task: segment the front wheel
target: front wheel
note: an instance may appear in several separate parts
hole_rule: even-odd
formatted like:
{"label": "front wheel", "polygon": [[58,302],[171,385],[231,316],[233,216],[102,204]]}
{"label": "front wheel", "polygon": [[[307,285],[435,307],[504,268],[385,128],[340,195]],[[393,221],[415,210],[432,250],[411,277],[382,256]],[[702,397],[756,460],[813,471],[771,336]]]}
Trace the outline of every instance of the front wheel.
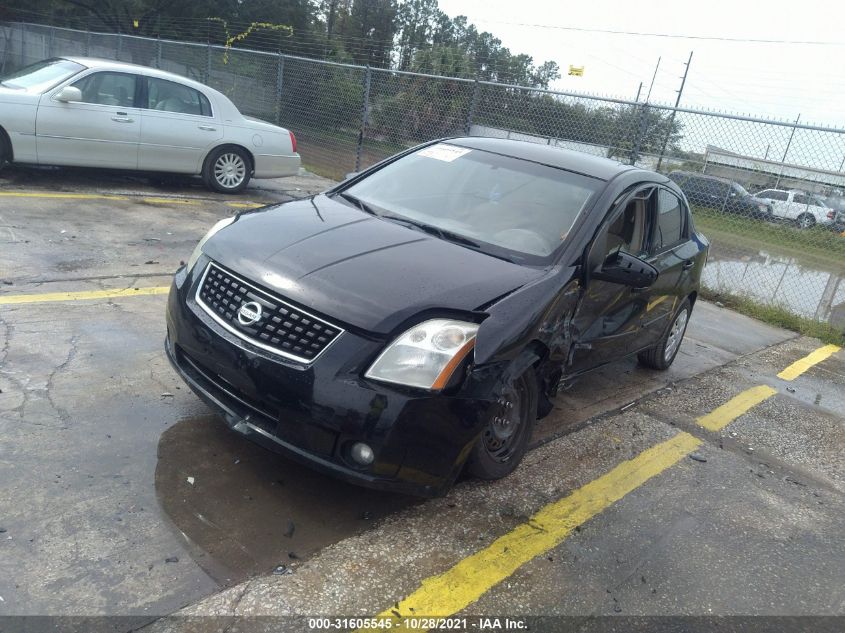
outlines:
{"label": "front wheel", "polygon": [[520,376],[507,384],[492,409],[489,420],[467,461],[467,471],[475,477],[486,480],[493,480],[502,478],[514,471],[526,453],[537,416],[538,390],[537,382],[533,369],[529,368]]}
{"label": "front wheel", "polygon": [[215,150],[208,156],[203,169],[203,178],[206,185],[213,190],[223,193],[239,193],[245,189],[251,177],[252,168],[250,159],[246,151],[238,147],[222,147]]}
{"label": "front wheel", "polygon": [[677,354],[684,336],[691,312],[691,305],[689,299],[685,299],[676,312],[669,327],[655,346],[639,353],[638,358],[640,364],[653,369],[666,370],[671,366]]}
{"label": "front wheel", "polygon": [[808,213],[803,213],[805,214],[800,215],[797,220],[799,228],[804,229],[812,228],[816,222],[814,216]]}

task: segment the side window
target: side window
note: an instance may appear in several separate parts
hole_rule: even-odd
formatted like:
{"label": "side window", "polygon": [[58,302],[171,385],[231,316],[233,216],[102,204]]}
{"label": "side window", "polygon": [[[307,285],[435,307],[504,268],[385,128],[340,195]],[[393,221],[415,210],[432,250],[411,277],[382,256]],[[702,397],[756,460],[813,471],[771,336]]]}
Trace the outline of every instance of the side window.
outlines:
{"label": "side window", "polygon": [[758,195],[762,198],[778,201],[788,201],[788,193],[786,192],[774,190],[767,190]]}
{"label": "side window", "polygon": [[794,195],[793,202],[803,205],[807,205],[809,201],[807,195],[800,193],[795,193]]}
{"label": "side window", "polygon": [[679,199],[671,192],[661,189],[657,196],[657,219],[654,240],[654,250],[658,251],[678,243],[685,236],[685,208]]}
{"label": "side window", "polygon": [[647,199],[637,198],[628,202],[623,212],[616,217],[608,227],[607,247],[605,257],[620,250],[636,256],[643,255],[647,214],[646,209]]}
{"label": "side window", "polygon": [[123,107],[134,107],[137,79],[135,75],[121,73],[102,72],[89,75],[71,85],[79,88],[82,94],[82,101],[86,103]]}
{"label": "side window", "polygon": [[[729,193],[728,188],[726,184],[718,181],[711,181],[710,185],[711,189],[711,193],[720,199],[723,199],[727,197]],[[669,192],[661,191],[661,194]]]}
{"label": "side window", "polygon": [[203,116],[212,116],[211,107],[208,99],[203,94],[196,90],[178,83],[156,78],[148,78],[147,108],[163,111]]}

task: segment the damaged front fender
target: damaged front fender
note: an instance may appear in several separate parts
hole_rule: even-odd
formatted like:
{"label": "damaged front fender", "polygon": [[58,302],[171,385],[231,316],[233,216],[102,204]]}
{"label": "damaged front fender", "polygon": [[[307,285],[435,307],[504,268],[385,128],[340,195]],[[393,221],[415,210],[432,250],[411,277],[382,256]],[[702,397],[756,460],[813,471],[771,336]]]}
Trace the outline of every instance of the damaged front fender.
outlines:
{"label": "damaged front fender", "polygon": [[477,367],[490,363],[514,360],[530,343],[539,342],[547,350],[549,359],[562,364],[566,359],[571,341],[570,323],[580,294],[581,285],[578,280],[576,267],[556,267],[540,279],[524,286],[488,307],[485,311],[489,316],[481,323],[476,338],[474,363]]}

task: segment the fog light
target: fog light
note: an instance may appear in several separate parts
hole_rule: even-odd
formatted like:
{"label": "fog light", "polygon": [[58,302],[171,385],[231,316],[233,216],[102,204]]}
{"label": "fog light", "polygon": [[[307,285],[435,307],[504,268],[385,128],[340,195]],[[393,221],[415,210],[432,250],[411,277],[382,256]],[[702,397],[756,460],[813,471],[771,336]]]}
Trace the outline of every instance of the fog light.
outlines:
{"label": "fog light", "polygon": [[350,452],[353,460],[362,465],[368,465],[372,463],[374,459],[374,453],[371,447],[364,443],[360,442],[357,442],[352,445]]}

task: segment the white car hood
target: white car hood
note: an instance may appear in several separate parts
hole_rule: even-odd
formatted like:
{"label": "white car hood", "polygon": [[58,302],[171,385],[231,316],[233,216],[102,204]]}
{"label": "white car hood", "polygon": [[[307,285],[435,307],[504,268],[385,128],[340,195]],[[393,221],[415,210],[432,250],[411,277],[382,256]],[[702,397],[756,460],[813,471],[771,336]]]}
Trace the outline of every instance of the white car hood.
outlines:
{"label": "white car hood", "polygon": [[0,102],[4,103],[19,104],[37,104],[41,95],[38,94],[32,94],[20,89],[8,88],[4,86],[0,86]]}

